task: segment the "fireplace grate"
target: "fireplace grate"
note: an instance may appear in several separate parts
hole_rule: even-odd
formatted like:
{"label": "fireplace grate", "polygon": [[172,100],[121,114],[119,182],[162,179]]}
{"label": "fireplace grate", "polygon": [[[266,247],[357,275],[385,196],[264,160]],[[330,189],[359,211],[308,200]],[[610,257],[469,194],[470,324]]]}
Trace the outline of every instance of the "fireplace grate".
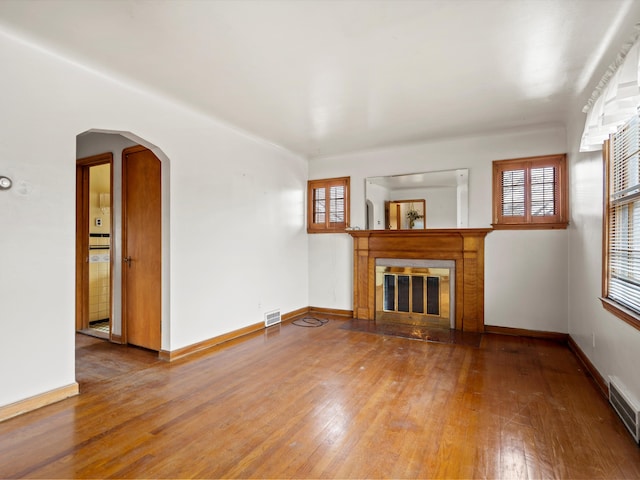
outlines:
{"label": "fireplace grate", "polygon": [[440,277],[409,274],[401,274],[385,273],[383,283],[383,311],[388,312],[414,313],[440,316]]}

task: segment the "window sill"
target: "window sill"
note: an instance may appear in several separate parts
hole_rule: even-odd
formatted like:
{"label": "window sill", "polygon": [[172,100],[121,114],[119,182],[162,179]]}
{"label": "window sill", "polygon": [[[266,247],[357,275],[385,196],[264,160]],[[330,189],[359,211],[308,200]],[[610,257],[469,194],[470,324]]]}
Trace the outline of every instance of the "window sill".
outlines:
{"label": "window sill", "polygon": [[568,222],[564,222],[560,223],[544,223],[522,224],[501,224],[493,223],[492,226],[494,230],[529,230],[552,229],[567,229],[568,225]]}
{"label": "window sill", "polygon": [[616,302],[608,298],[600,297],[603,308],[614,315],[627,323],[636,329],[640,331],[640,315],[627,308]]}

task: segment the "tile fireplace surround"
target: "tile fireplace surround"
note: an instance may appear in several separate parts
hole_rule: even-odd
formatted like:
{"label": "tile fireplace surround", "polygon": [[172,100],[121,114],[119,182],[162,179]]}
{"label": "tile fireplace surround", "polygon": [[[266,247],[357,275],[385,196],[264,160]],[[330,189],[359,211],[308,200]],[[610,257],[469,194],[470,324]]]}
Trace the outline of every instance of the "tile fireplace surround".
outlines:
{"label": "tile fireplace surround", "polygon": [[493,229],[479,229],[469,228],[465,229],[388,230],[353,230],[348,232],[354,239],[354,298],[353,303],[354,317],[360,319],[375,320],[375,270],[377,258],[440,260],[455,260],[455,329],[472,332],[484,332],[484,238]]}

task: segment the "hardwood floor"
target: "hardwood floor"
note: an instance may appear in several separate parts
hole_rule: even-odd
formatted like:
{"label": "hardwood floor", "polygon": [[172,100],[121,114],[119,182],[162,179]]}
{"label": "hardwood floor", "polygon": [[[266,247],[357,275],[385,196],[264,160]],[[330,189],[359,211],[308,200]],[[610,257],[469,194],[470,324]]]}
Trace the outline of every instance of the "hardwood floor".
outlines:
{"label": "hardwood floor", "polygon": [[640,450],[567,347],[550,341],[485,334],[479,348],[425,342],[342,329],[344,321],[332,320],[320,328],[303,328],[292,325],[277,326],[229,347],[201,353],[169,364],[159,361],[154,353],[107,343],[99,339],[78,336],[77,359],[81,395],[0,424],[0,478],[225,478],[640,478]]}

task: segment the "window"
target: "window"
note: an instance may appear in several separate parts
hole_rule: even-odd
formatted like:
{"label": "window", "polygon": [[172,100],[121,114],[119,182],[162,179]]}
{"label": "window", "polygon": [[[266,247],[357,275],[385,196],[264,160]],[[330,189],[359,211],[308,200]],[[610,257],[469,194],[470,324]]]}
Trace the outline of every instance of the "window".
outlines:
{"label": "window", "polygon": [[640,134],[639,119],[636,115],[616,132],[605,145],[603,152],[605,163],[605,200],[603,262],[603,306],[608,310],[640,330],[640,179],[639,156]]}
{"label": "window", "polygon": [[344,232],[349,223],[349,177],[331,178],[333,179],[312,180],[308,182],[308,233],[331,233]]}
{"label": "window", "polygon": [[493,162],[493,228],[498,229],[566,228],[568,221],[568,205],[566,165],[566,156],[562,154],[496,161]]}

